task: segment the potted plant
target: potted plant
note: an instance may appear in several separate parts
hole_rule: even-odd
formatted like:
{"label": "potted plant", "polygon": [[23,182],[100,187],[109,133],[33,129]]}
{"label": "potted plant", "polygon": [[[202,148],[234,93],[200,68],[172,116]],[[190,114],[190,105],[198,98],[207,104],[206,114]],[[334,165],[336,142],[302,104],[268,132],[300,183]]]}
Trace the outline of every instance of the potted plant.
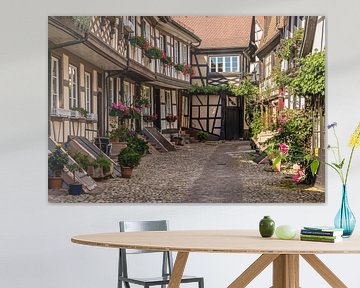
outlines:
{"label": "potted plant", "polygon": [[208,132],[204,131],[199,131],[197,134],[197,138],[198,138],[200,142],[206,141],[207,140],[209,136]]}
{"label": "potted plant", "polygon": [[127,138],[127,147],[131,147],[132,148],[142,156],[143,155],[147,154],[149,150],[148,142],[142,139],[135,136],[134,136]]}
{"label": "potted plant", "polygon": [[78,172],[82,171],[81,167],[76,163],[72,163],[74,164],[67,165],[68,170],[73,173],[73,183],[69,184],[69,194],[72,195],[77,196],[81,194],[82,190],[82,184],[77,182],[76,179],[76,172]]}
{"label": "potted plant", "polygon": [[51,153],[51,154],[48,158],[48,162],[49,168],[51,172],[51,176],[48,177],[48,188],[51,189],[61,189],[62,187],[62,179],[61,174],[64,167],[68,162],[68,157],[66,153],[65,153],[61,150],[61,146],[60,144],[56,144],[55,151]]}
{"label": "potted plant", "polygon": [[143,119],[146,124],[147,122],[147,127],[149,123],[153,123],[158,119],[158,115],[156,114],[150,115],[152,114],[147,114],[143,116]]}
{"label": "potted plant", "polygon": [[131,178],[133,168],[139,165],[141,156],[134,148],[130,147],[125,147],[127,148],[122,149],[119,154],[118,157],[118,162],[121,168],[121,173],[123,178]]}
{"label": "potted plant", "polygon": [[278,156],[273,160],[272,167],[275,172],[280,172],[281,170],[281,164],[282,160],[284,160],[288,154],[289,153],[287,145],[285,143],[281,143],[280,145],[279,143],[280,151],[278,152]]}
{"label": "potted plant", "polygon": [[[101,168],[103,176],[109,175],[111,171],[111,161],[105,158],[103,154],[99,154],[101,155],[98,155],[95,161],[95,165],[97,168]],[[102,177],[98,177],[101,178],[103,178]],[[96,168],[95,169],[96,171]],[[96,175],[96,172],[95,173]],[[101,173],[100,174],[101,176]]]}
{"label": "potted plant", "polygon": [[97,160],[94,160],[91,165],[94,169],[93,170],[93,175],[91,177],[95,179],[99,179],[104,178],[103,167],[101,166],[100,165]]}
{"label": "potted plant", "polygon": [[177,116],[173,114],[169,114],[165,116],[167,117],[165,118],[166,120],[169,124],[170,128],[172,128],[174,122],[177,120]]}

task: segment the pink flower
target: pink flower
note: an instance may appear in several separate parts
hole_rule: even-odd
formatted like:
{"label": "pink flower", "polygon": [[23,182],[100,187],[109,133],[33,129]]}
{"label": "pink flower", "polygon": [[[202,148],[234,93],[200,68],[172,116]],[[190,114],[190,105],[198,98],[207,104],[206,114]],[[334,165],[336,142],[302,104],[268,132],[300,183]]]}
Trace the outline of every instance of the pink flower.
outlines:
{"label": "pink flower", "polygon": [[287,145],[283,143],[281,143],[280,146],[281,151],[286,155],[287,155],[289,151],[288,150]]}
{"label": "pink flower", "polygon": [[295,183],[299,183],[303,178],[305,175],[304,171],[303,169],[299,169],[299,171],[298,169],[295,175],[294,174],[293,180]]}

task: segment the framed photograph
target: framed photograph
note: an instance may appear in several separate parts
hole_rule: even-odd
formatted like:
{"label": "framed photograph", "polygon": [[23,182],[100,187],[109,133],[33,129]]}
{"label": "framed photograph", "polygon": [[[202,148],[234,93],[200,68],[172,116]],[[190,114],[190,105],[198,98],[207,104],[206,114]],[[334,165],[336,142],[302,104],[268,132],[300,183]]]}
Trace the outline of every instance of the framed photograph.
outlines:
{"label": "framed photograph", "polygon": [[48,198],[49,203],[325,203],[325,42],[325,17],[321,16],[49,16],[48,21],[48,174],[49,183]]}

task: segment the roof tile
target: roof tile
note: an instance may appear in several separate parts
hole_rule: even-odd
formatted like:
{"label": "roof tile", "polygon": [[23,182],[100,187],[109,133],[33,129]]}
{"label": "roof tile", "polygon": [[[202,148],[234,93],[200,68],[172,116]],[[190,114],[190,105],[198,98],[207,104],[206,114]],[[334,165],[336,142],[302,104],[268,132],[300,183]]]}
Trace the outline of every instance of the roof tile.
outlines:
{"label": "roof tile", "polygon": [[172,18],[187,28],[189,28],[194,31],[194,33],[202,39],[201,45],[198,47],[203,49],[206,48],[210,49],[223,48],[230,48],[249,47],[253,16],[172,16]]}

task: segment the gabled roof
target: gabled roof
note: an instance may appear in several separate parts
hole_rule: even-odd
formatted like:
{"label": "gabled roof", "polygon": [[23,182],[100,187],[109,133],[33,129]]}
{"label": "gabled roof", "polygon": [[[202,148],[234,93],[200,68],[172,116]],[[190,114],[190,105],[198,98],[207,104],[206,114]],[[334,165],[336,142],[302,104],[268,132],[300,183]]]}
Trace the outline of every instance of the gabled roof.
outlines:
{"label": "gabled roof", "polygon": [[255,18],[258,23],[261,27],[263,30],[264,28],[265,16],[255,16]]}
{"label": "gabled roof", "polygon": [[275,39],[278,34],[280,33],[280,29],[284,26],[284,16],[265,16],[264,19],[264,29],[261,41],[260,40],[259,50],[261,50],[264,46],[268,45],[271,41]]}
{"label": "gabled roof", "polygon": [[249,47],[251,36],[253,16],[173,16],[171,17],[185,27],[190,28],[198,36],[202,39],[200,46],[197,48],[204,49],[212,49],[235,48],[242,48]]}

